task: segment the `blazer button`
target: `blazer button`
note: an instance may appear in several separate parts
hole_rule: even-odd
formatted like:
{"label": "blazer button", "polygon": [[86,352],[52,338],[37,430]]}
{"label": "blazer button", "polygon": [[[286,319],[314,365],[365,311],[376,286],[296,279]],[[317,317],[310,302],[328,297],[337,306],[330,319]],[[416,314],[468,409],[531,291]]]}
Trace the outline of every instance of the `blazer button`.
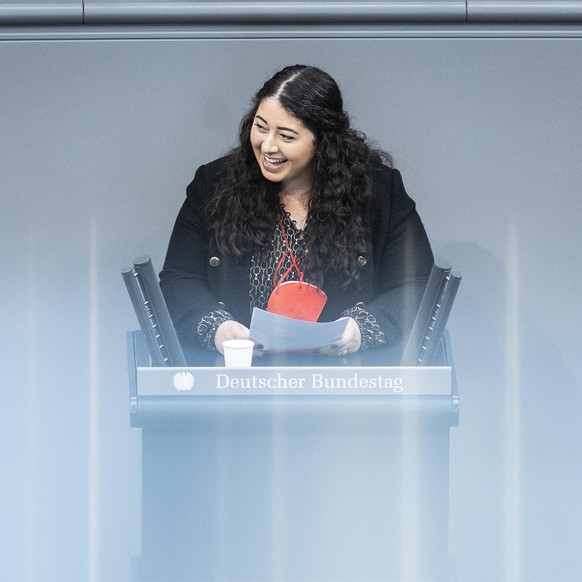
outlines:
{"label": "blazer button", "polygon": [[360,255],[357,259],[357,263],[359,267],[363,267],[367,264],[367,260],[366,257]]}
{"label": "blazer button", "polygon": [[220,265],[221,262],[219,257],[214,256],[209,259],[209,263],[212,267],[216,267]]}

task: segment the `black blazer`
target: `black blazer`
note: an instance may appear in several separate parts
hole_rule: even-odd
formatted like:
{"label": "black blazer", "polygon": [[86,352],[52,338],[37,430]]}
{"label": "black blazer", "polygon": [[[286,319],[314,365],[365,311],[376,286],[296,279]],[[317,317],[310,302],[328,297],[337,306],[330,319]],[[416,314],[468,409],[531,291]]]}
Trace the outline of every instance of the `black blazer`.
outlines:
{"label": "black blazer", "polygon": [[[373,172],[373,193],[369,214],[369,248],[367,254],[359,257],[361,273],[360,286],[344,290],[340,279],[326,274],[322,288],[329,297],[319,321],[329,321],[337,319],[343,311],[362,301],[368,311],[375,316],[389,343],[393,342],[411,329],[433,262],[433,255],[422,223],[416,211],[414,201],[406,194],[400,172],[385,166],[378,166]],[[220,159],[199,167],[187,190],[187,197],[178,215],[171,237],[163,269],[160,274],[161,285],[172,318],[181,341],[197,344],[197,325],[204,315],[218,309],[225,309],[240,323],[250,326],[249,274],[251,255],[244,256],[242,260],[221,254],[209,237],[203,218],[202,209],[211,195],[217,175],[224,161]]]}

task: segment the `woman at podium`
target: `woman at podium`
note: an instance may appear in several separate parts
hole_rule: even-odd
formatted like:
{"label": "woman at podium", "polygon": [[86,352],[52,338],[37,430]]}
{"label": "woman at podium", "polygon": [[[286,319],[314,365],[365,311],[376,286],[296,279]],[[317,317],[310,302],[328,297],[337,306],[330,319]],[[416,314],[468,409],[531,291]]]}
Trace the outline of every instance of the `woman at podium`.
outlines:
{"label": "woman at podium", "polygon": [[220,351],[225,339],[248,338],[251,313],[254,307],[302,318],[329,321],[348,316],[348,324],[343,337],[321,351],[330,355],[342,355],[395,342],[411,329],[433,262],[431,248],[413,200],[406,194],[400,173],[392,167],[390,157],[369,143],[365,136],[351,127],[337,83],[325,72],[312,66],[294,65],[280,70],[261,87],[241,122],[238,145],[223,157],[197,168],[172,233],[159,281],[181,342]]}

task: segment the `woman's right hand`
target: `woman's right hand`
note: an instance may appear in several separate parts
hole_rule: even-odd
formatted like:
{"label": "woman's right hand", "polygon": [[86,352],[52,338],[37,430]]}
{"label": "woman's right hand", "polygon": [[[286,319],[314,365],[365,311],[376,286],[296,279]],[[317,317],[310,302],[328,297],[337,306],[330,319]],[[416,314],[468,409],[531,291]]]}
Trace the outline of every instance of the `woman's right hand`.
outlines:
{"label": "woman's right hand", "polygon": [[232,339],[249,339],[250,330],[246,327],[238,322],[233,320],[228,320],[219,325],[215,333],[214,341],[216,349],[223,355],[222,343],[227,340]]}

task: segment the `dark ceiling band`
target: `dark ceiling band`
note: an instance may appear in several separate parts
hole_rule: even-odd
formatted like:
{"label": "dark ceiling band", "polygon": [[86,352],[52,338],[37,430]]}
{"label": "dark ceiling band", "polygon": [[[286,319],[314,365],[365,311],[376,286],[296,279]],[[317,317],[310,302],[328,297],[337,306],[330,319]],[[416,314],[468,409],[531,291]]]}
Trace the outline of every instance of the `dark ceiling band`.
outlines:
{"label": "dark ceiling band", "polygon": [[512,0],[423,0],[393,1],[367,0],[350,2],[334,0],[262,2],[241,0],[237,1],[167,2],[152,1],[108,2],[101,0],[31,0],[25,3],[6,0],[0,6],[0,25],[118,25],[219,24],[270,25],[274,24],[299,25],[368,24],[372,25],[425,24],[573,24],[582,23],[582,3],[578,0]]}

